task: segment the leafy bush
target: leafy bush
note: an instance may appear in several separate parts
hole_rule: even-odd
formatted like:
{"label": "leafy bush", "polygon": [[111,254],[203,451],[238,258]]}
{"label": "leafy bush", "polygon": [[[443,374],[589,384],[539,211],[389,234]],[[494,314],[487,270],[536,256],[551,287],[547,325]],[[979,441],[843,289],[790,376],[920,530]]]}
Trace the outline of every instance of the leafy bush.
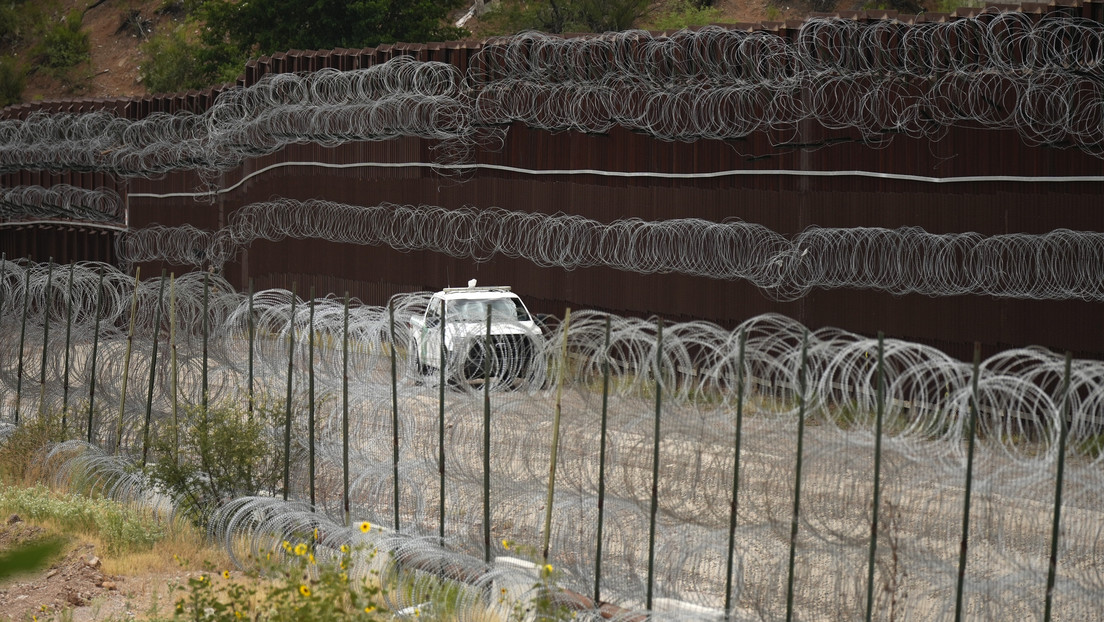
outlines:
{"label": "leafy bush", "polygon": [[26,77],[25,71],[10,57],[0,57],[0,107],[4,107],[21,101]]}
{"label": "leafy bush", "polygon": [[105,549],[108,554],[116,554],[147,550],[166,536],[165,527],[149,514],[123,506],[104,498],[94,499],[77,495],[56,493],[42,485],[26,488],[11,487],[0,489],[0,514],[17,514],[26,519],[37,522],[50,521],[67,530],[79,531],[96,535],[104,541]]}
{"label": "leafy bush", "polygon": [[44,64],[48,67],[59,69],[72,67],[90,59],[90,46],[88,34],[80,30],[81,24],[81,13],[73,10],[67,17],[47,31],[37,49],[37,53],[43,58]]}
{"label": "leafy bush", "polygon": [[142,45],[142,50],[146,58],[139,70],[141,79],[151,93],[176,92],[203,88],[217,81],[219,76],[210,75],[196,59],[202,51],[202,44],[187,40],[187,25],[181,25],[169,31],[155,35]]}
{"label": "leafy bush", "polygon": [[178,429],[171,421],[158,427],[151,443],[157,461],[146,468],[149,476],[177,501],[183,511],[200,527],[205,526],[208,512],[222,502],[241,496],[255,495],[267,489],[273,490],[282,477],[282,460],[274,429],[269,423],[276,415],[261,407],[252,415],[231,405],[212,406],[205,410],[200,406],[183,407]]}
{"label": "leafy bush", "polygon": [[676,2],[670,3],[665,11],[656,17],[650,28],[656,30],[679,30],[695,26],[701,26],[716,22],[721,16],[721,9],[711,6],[705,6],[700,3],[689,0],[683,0]]}

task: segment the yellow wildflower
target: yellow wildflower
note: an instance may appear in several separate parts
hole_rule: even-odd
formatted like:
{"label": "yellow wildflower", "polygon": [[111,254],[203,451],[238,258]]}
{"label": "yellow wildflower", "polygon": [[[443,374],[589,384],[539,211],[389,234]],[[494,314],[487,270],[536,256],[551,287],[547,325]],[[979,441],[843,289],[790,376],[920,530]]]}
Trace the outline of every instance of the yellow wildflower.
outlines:
{"label": "yellow wildflower", "polygon": [[307,546],[303,543],[298,543],[294,548],[294,553],[299,556],[304,555],[307,551]]}
{"label": "yellow wildflower", "polygon": [[313,553],[309,553],[308,556],[308,560],[311,565],[315,564],[315,559],[313,555]]}
{"label": "yellow wildflower", "polygon": [[504,538],[501,542],[503,548],[507,550],[509,550],[510,546],[509,540],[505,539]]}
{"label": "yellow wildflower", "polygon": [[224,570],[222,573],[222,577],[225,579],[230,579],[231,574],[229,570]]}
{"label": "yellow wildflower", "polygon": [[302,583],[299,587],[300,594],[304,597],[310,597],[311,593],[310,587]]}
{"label": "yellow wildflower", "polygon": [[343,553],[347,553],[349,552],[349,548],[347,544],[342,544],[340,548],[341,552]]}
{"label": "yellow wildflower", "polygon": [[375,606],[370,605],[364,608],[365,613],[369,614],[375,611]]}
{"label": "yellow wildflower", "polygon": [[367,521],[364,521],[360,523],[360,530],[364,533],[368,533],[371,529],[371,523]]}

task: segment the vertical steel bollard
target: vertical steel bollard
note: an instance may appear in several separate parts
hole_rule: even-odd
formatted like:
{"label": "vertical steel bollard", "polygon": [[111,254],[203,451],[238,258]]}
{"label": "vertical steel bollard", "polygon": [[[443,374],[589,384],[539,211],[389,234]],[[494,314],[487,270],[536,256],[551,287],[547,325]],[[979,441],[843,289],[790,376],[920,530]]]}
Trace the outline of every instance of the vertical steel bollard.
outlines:
{"label": "vertical steel bollard", "polygon": [[87,416],[88,425],[87,432],[87,442],[91,445],[93,434],[93,425],[96,377],[96,365],[98,356],[99,330],[102,314],[103,283],[104,277],[104,268],[100,269],[98,288],[96,303],[90,375],[89,386],[89,402]]}
{"label": "vertical steel bollard", "polygon": [[967,433],[968,434],[966,476],[964,498],[964,504],[956,592],[955,621],[959,622],[962,618],[964,581],[967,559],[968,545],[969,519],[971,500],[974,455],[978,409],[978,387],[981,353],[980,343],[974,342],[973,373]]}
{"label": "vertical steel bollard", "polygon": [[561,360],[557,383],[557,390],[553,422],[552,441],[550,451],[550,459],[549,476],[545,511],[543,545],[543,561],[547,564],[549,556],[551,528],[555,488],[556,466],[558,451],[562,405],[562,394],[567,362],[567,354],[568,332],[570,324],[570,308],[566,308],[563,326],[563,339],[561,349]]}
{"label": "vertical steel bollard", "polygon": [[121,447],[124,422],[125,405],[128,386],[128,379],[136,316],[138,292],[140,281],[140,265],[136,269],[130,316],[129,327],[126,344],[118,420],[115,438],[115,444],[113,453],[118,454]]}
{"label": "vertical steel bollard", "polygon": [[876,401],[876,419],[874,461],[874,480],[871,527],[871,536],[868,559],[866,614],[866,622],[872,621],[875,563],[878,535],[879,512],[881,496],[881,459],[885,398],[884,353],[884,334],[879,330],[878,337]]}
{"label": "vertical steel bollard", "polygon": [[655,403],[652,464],[652,477],[649,530],[649,544],[646,597],[646,609],[651,612],[653,603],[655,546],[656,524],[658,505],[658,488],[662,400],[663,322],[661,318],[657,320],[657,335],[655,369]]}
{"label": "vertical steel bollard", "polygon": [[786,618],[787,622],[793,619],[793,609],[796,548],[800,510],[800,494],[803,454],[803,439],[805,426],[806,398],[806,371],[808,340],[808,331],[804,330],[803,337],[800,364],[798,372],[799,400],[798,422],[794,496],[789,547],[789,557],[786,612]]}
{"label": "vertical steel bollard", "polygon": [[1056,577],[1060,528],[1062,499],[1064,480],[1064,465],[1066,449],[1068,438],[1068,427],[1072,425],[1072,417],[1070,401],[1071,373],[1072,354],[1068,351],[1065,357],[1062,407],[1059,416],[1059,447],[1056,480],[1054,509],[1051,538],[1051,549],[1048,567],[1048,575],[1045,598],[1044,622],[1052,621],[1053,595],[1056,582]]}
{"label": "vertical steel bollard", "polygon": [[728,540],[728,551],[726,563],[725,612],[725,620],[730,619],[732,607],[732,580],[734,565],[735,541],[735,532],[737,524],[742,433],[744,398],[744,368],[746,341],[746,328],[742,328],[739,336],[737,382],[737,407],[734,446],[734,460],[732,494]]}
{"label": "vertical steel bollard", "polygon": [[604,342],[602,366],[603,377],[600,434],[600,446],[597,508],[598,512],[596,542],[594,600],[596,606],[601,603],[601,566],[603,547],[603,535],[605,484],[606,451],[608,424],[608,399],[610,374],[609,355],[611,332],[611,317],[607,314],[605,319]]}

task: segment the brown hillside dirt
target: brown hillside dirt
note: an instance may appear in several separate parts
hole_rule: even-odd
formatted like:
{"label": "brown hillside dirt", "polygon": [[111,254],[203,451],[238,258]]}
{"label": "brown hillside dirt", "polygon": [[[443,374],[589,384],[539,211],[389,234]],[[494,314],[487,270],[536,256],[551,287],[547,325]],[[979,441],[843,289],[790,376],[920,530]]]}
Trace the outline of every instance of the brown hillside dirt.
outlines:
{"label": "brown hillside dirt", "polygon": [[[55,0],[50,19],[59,20],[73,10],[83,11],[82,30],[89,33],[91,49],[91,61],[61,74],[36,67],[28,77],[23,97],[24,102],[78,98],[112,98],[146,95],[147,90],[140,80],[139,72],[143,57],[139,47],[143,40],[136,26],[139,22],[150,33],[176,25],[181,16],[160,12],[167,3],[163,0]],[[720,11],[719,23],[749,23],[801,19],[807,10],[800,0],[719,0],[714,4]],[[661,10],[670,0],[659,0],[653,4],[653,10]],[[473,23],[473,28],[478,34],[478,26]]]}
{"label": "brown hillside dirt", "polygon": [[[156,603],[162,616],[171,608],[169,585],[184,585],[190,576],[195,576],[199,572],[150,573],[126,577],[106,574],[93,544],[75,540],[58,560],[38,572],[12,577],[0,583],[0,619],[15,622],[56,619],[64,610],[73,622],[89,622],[95,620],[141,619],[147,617]],[[0,552],[20,546],[50,534],[44,527],[29,524],[12,515],[0,525]]]}

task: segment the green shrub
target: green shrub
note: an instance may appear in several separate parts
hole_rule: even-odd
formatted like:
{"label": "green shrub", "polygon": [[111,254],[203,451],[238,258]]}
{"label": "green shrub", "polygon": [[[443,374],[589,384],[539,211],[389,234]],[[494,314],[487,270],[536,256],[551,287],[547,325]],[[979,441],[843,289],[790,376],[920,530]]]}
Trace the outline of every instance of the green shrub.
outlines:
{"label": "green shrub", "polygon": [[203,88],[216,81],[217,77],[208,74],[197,60],[202,48],[201,44],[189,41],[186,36],[187,26],[182,25],[168,31],[154,35],[141,48],[145,57],[139,71],[141,79],[150,93],[177,92]]}
{"label": "green shrub", "polygon": [[44,65],[51,68],[60,69],[72,67],[90,59],[90,46],[88,34],[80,30],[81,24],[81,14],[77,11],[73,11],[59,23],[48,29],[37,49],[37,54],[42,57]]}
{"label": "green shrub", "polygon": [[206,411],[200,406],[183,407],[180,412],[179,428],[171,422],[158,426],[151,443],[157,461],[147,466],[147,472],[154,481],[176,500],[182,510],[197,526],[204,527],[208,512],[225,501],[242,496],[254,495],[266,490],[274,490],[282,475],[281,448],[269,423],[275,415],[259,407],[252,415],[234,406],[211,405]]}
{"label": "green shrub", "polygon": [[0,108],[16,103],[21,101],[26,79],[26,71],[11,57],[0,57]]}
{"label": "green shrub", "polygon": [[688,0],[670,3],[664,12],[656,17],[650,28],[656,30],[679,30],[695,26],[701,26],[716,22],[720,18],[721,12],[719,8],[711,6],[701,6],[697,3]]}
{"label": "green shrub", "polygon": [[25,419],[0,445],[0,480],[12,484],[24,483],[29,484],[41,481],[44,474],[42,456],[52,444],[74,437],[77,432],[70,426],[66,433],[62,433],[62,421],[60,413],[51,413],[39,418]]}

